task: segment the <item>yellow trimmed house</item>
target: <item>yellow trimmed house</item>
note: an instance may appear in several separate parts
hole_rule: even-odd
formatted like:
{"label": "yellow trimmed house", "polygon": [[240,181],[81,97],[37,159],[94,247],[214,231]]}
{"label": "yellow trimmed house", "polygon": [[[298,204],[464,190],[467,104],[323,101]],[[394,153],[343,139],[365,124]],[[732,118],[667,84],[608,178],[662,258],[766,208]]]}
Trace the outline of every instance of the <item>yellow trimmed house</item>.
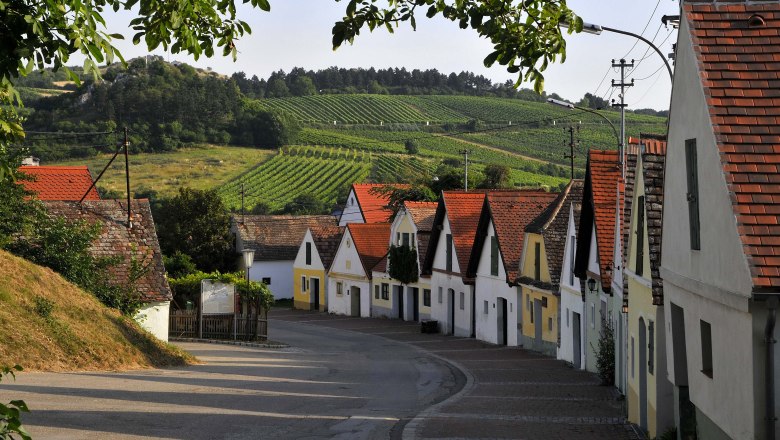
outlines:
{"label": "yellow trimmed house", "polygon": [[559,345],[561,319],[571,319],[560,315],[560,278],[565,256],[565,249],[572,203],[582,203],[583,182],[579,180],[573,180],[555,200],[547,208],[525,227],[519,273],[517,281],[521,288],[521,314],[522,342],[524,347],[556,357]]}
{"label": "yellow trimmed house", "polygon": [[298,250],[293,266],[293,278],[294,308],[304,310],[310,310],[327,311],[327,273],[333,260],[345,228],[336,226],[313,226],[307,230]]}
{"label": "yellow trimmed house", "polygon": [[674,404],[673,387],[667,376],[663,283],[659,272],[661,252],[661,234],[662,230],[664,177],[666,142],[652,139],[642,139],[640,146],[644,151],[637,157],[634,192],[631,205],[629,234],[625,241],[628,245],[627,260],[623,271],[628,287],[628,355],[627,388],[628,414],[629,421],[638,425],[651,438],[655,438],[674,426]]}

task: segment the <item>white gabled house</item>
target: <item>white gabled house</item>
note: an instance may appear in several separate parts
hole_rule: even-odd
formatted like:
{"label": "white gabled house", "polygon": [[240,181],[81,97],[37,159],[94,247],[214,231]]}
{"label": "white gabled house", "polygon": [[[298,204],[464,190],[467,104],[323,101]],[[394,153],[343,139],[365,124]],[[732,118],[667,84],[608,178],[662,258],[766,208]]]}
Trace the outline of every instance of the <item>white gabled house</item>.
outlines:
{"label": "white gabled house", "polygon": [[431,276],[432,295],[431,318],[438,321],[440,333],[469,337],[475,337],[475,309],[474,280],[468,276],[467,271],[478,224],[485,196],[485,192],[443,191],[434,220],[429,250],[427,254],[423,272]]}
{"label": "white gabled house", "polygon": [[327,303],[329,313],[351,316],[371,317],[371,303],[372,269],[386,256],[389,242],[390,225],[386,223],[364,224],[354,223],[348,225],[342,237],[328,273]]}
{"label": "white gabled house", "polygon": [[396,214],[391,225],[389,246],[411,246],[417,251],[417,261],[419,278],[417,282],[405,286],[390,276],[388,258],[383,258],[373,270],[373,283],[372,316],[395,318],[402,319],[406,321],[420,321],[430,319],[432,294],[430,276],[422,275],[422,264],[425,259],[437,205],[435,202],[412,202],[406,201]]}
{"label": "white gabled house", "polygon": [[388,206],[389,196],[380,192],[381,189],[391,187],[403,188],[409,186],[404,184],[385,184],[363,183],[352,184],[339,220],[339,226],[344,226],[354,223],[389,223],[393,214],[392,209]]}
{"label": "white gabled house", "polygon": [[780,72],[780,2],[683,1],[675,56],[676,66],[672,92],[664,184],[663,228],[660,275],[663,280],[667,367],[674,389],[677,435],[707,439],[770,439],[780,435],[777,400],[780,393],[780,350],[776,349],[780,335],[776,321],[780,284],[780,102],[778,95]]}
{"label": "white gabled house", "polygon": [[577,236],[577,229],[582,205],[581,201],[577,203],[570,203],[564,254],[564,259],[561,267],[560,290],[560,306],[562,317],[560,333],[560,345],[557,355],[558,359],[571,363],[575,369],[585,369],[586,322],[584,286],[580,279],[574,275],[574,264],[576,252]]}
{"label": "white gabled house", "polygon": [[327,273],[331,265],[345,228],[337,226],[313,226],[308,229],[300,246],[293,265],[294,309],[327,311]]}
{"label": "white gabled house", "polygon": [[523,248],[525,227],[544,210],[555,198],[557,194],[538,191],[490,191],[485,198],[470,261],[469,275],[475,277],[476,315],[476,338],[490,343],[513,346],[522,345],[518,331],[522,302],[517,285],[517,281]]}

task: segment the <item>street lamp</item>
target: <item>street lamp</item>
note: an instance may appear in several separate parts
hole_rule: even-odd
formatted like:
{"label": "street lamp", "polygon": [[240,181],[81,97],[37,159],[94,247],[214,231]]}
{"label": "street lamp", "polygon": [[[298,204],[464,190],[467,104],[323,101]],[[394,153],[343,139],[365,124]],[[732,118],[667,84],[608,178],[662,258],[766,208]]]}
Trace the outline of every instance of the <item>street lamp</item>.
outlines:
{"label": "street lamp", "polygon": [[[583,22],[582,32],[595,35],[600,35],[603,31],[627,35],[638,39],[644,42],[656,52],[661,58],[663,60],[668,72],[670,79],[673,79],[673,73],[670,65],[667,59],[663,54],[658,47],[656,47],[653,43],[642,36],[634,33],[591,23]],[[561,27],[567,28],[569,27],[569,23],[561,23]]]}
{"label": "street lamp", "polygon": [[594,110],[584,107],[577,106],[571,103],[564,101],[551,98],[547,98],[547,102],[551,104],[570,109],[575,109],[583,111],[594,114],[602,118],[609,124],[612,129],[617,141],[619,147],[621,143],[620,137],[614,124],[604,115]]}
{"label": "street lamp", "polygon": [[247,282],[249,282],[249,270],[254,260],[254,255],[255,251],[252,249],[243,249],[242,252],[244,261],[246,277]]}
{"label": "street lamp", "polygon": [[596,282],[593,278],[589,278],[587,281],[587,286],[589,290],[591,293],[595,293],[596,289]]}

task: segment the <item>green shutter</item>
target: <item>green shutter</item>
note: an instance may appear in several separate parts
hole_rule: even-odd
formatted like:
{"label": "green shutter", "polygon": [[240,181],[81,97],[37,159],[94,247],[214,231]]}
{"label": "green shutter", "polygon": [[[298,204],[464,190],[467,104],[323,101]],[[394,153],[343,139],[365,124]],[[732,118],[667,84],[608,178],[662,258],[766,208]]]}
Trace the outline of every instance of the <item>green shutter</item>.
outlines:
{"label": "green shutter", "polygon": [[446,270],[448,271],[452,271],[452,235],[447,233],[446,238]]}
{"label": "green shutter", "polygon": [[496,276],[498,275],[498,244],[496,236],[491,236],[491,275]]}
{"label": "green shutter", "polygon": [[689,210],[690,240],[691,249],[697,250],[701,250],[700,235],[700,228],[698,180],[697,154],[696,139],[688,139],[685,143],[686,164],[687,184],[687,198]]}
{"label": "green shutter", "polygon": [[637,213],[636,244],[635,273],[639,276],[643,276],[644,256],[644,233],[645,201],[645,197],[641,195],[638,199]]}
{"label": "green shutter", "polygon": [[535,243],[534,254],[535,261],[534,274],[534,280],[541,280],[541,260],[540,243]]}

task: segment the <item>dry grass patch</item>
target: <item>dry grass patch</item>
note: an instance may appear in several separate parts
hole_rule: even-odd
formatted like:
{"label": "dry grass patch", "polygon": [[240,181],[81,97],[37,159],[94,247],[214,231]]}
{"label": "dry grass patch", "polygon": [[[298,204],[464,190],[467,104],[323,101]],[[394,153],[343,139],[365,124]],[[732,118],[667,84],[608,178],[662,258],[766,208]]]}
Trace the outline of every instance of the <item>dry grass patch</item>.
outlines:
{"label": "dry grass patch", "polygon": [[21,365],[27,370],[38,371],[113,370],[186,365],[197,362],[194,357],[177,347],[161,342],[143,330],[131,319],[123,316],[117,311],[105,307],[92,295],[71,284],[54,272],[0,250],[0,333],[3,339],[0,349],[0,365]]}

